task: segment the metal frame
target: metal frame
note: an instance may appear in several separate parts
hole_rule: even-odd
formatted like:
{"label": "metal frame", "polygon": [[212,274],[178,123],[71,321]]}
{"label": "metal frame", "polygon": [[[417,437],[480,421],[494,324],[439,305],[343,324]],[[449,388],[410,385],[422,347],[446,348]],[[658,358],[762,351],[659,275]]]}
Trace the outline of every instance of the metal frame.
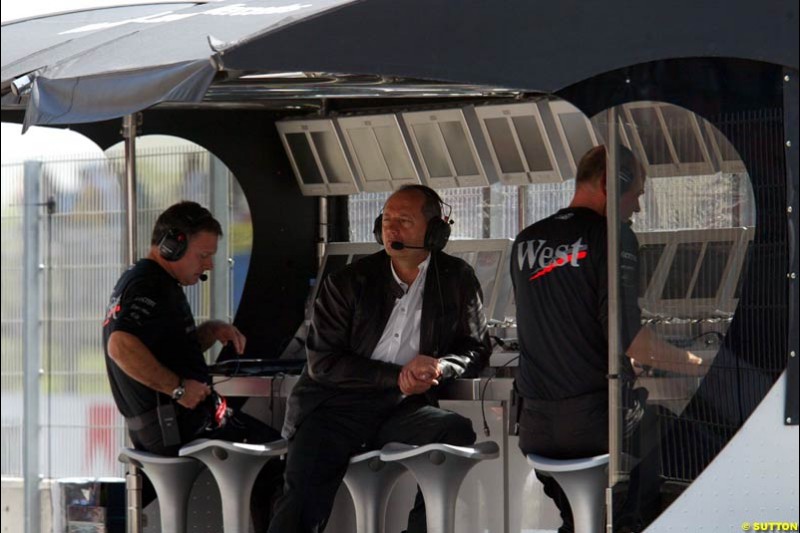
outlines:
{"label": "metal frame", "polygon": [[[500,181],[508,185],[525,185],[531,183],[555,183],[563,181],[552,146],[552,141],[544,125],[540,111],[535,102],[526,102],[513,104],[491,105],[475,107],[475,112],[480,122],[481,129],[485,137],[487,146]],[[532,171],[522,146],[519,135],[513,123],[513,117],[528,117],[532,118],[541,135],[551,170],[547,171]],[[520,172],[504,172],[486,123],[487,119],[505,118],[516,150],[524,170]]]}
{"label": "metal frame", "polygon": [[[315,196],[356,194],[359,189],[351,164],[344,149],[340,135],[331,119],[315,119],[313,120],[291,120],[275,122],[277,129],[303,195]],[[345,183],[333,182],[328,176],[313,138],[312,134],[318,132],[328,133],[333,135],[347,169],[349,181]],[[317,167],[324,183],[308,183],[304,178],[287,139],[287,135],[301,133],[305,134]]]}
{"label": "metal frame", "polygon": [[[672,316],[678,313],[685,313],[688,309],[701,316],[732,316],[736,309],[738,302],[735,292],[743,267],[749,243],[753,240],[754,228],[722,228],[720,229],[703,229],[678,231],[650,232],[638,234],[640,245],[663,244],[665,246],[643,296],[639,299],[640,307],[649,314]],[[727,260],[714,298],[691,298],[708,245],[715,242],[731,242],[731,252]],[[680,299],[663,299],[662,294],[676,255],[679,245],[685,243],[702,243],[702,248],[693,269],[685,297]]]}
{"label": "metal frame", "polygon": [[784,405],[784,424],[796,426],[800,423],[800,372],[798,358],[800,333],[798,326],[798,251],[797,233],[798,229],[798,151],[797,143],[799,130],[798,115],[800,111],[798,91],[798,70],[785,69],[783,75],[784,86],[783,90],[784,108],[783,112],[784,134],[783,144],[786,155],[786,212],[787,236],[794,236],[794,243],[789,240],[787,269],[788,323],[786,385]]}
{"label": "metal frame", "polygon": [[[649,177],[660,177],[686,175],[701,175],[713,173],[711,158],[697,120],[696,114],[678,106],[660,102],[637,102],[622,105],[628,127],[626,134],[630,136],[633,141],[633,147],[646,170]],[[632,111],[638,109],[652,109],[655,113],[659,128],[667,146],[670,163],[656,164],[650,161],[641,138],[640,130],[634,117]],[[675,109],[685,114],[689,126],[703,158],[703,162],[684,162],[680,160],[675,145],[675,140],[672,135],[663,114],[665,108]]]}
{"label": "metal frame", "polygon": [[580,110],[565,100],[554,100],[549,102],[549,109],[553,116],[553,120],[559,137],[564,148],[565,155],[570,171],[570,176],[566,179],[573,179],[576,174],[578,163],[575,159],[570,148],[569,139],[560,120],[560,115],[575,114],[583,117],[588,134],[594,146],[598,146],[601,142],[591,123]]}
{"label": "metal frame", "polygon": [[[507,267],[509,263],[513,245],[513,239],[472,239],[468,240],[450,240],[444,250],[449,254],[454,255],[464,253],[475,252],[476,256],[482,252],[501,252],[495,275],[492,294],[484,294],[484,310],[487,318],[504,321],[506,312],[513,297],[513,291],[510,273]],[[474,268],[475,264],[469,263]]]}
{"label": "metal frame", "polygon": [[[407,138],[404,133],[395,114],[381,114],[375,115],[340,117],[335,119],[341,131],[354,167],[360,178],[363,191],[368,192],[382,192],[395,190],[403,185],[421,183],[420,176],[420,170],[412,157]],[[386,160],[385,147],[381,145],[380,141],[375,133],[376,127],[389,127],[394,128],[401,142],[400,150],[405,154],[408,164],[414,174],[406,178],[397,178],[392,175],[391,168]],[[356,143],[350,133],[358,129],[367,129],[370,133],[373,146],[371,147],[382,160],[385,173],[384,177],[376,177],[368,175],[360,158]]]}
{"label": "metal frame", "polygon": [[[487,186],[491,184],[478,151],[472,132],[462,109],[439,109],[422,111],[404,112],[400,114],[409,135],[415,155],[419,159],[425,182],[432,187],[437,189],[459,187]],[[472,157],[477,174],[459,175],[454,162],[439,125],[445,122],[456,122],[461,125],[467,143],[467,147]],[[436,125],[436,145],[431,147],[444,155],[450,172],[448,176],[431,176],[429,167],[414,129],[415,125]]]}

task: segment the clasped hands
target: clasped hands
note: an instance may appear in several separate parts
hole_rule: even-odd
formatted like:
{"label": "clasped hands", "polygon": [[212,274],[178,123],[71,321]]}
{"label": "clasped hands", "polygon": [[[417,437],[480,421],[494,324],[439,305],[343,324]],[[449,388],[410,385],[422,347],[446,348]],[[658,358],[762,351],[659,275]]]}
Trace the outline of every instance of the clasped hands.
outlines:
{"label": "clasped hands", "polygon": [[438,359],[427,355],[419,354],[403,367],[398,378],[398,385],[402,393],[406,395],[420,394],[425,392],[434,386],[439,384],[438,378],[442,375],[441,367]]}

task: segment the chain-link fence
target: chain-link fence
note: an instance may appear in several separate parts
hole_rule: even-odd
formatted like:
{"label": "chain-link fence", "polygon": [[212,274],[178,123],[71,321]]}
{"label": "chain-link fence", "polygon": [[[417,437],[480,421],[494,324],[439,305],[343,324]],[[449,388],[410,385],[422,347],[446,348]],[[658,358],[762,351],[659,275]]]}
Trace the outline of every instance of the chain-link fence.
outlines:
{"label": "chain-link fence", "polygon": [[[115,458],[124,441],[124,425],[110,394],[103,355],[101,325],[107,301],[116,280],[125,268],[124,158],[113,153],[108,158],[69,158],[42,160],[40,168],[40,203],[53,199],[54,212],[41,208],[39,255],[42,271],[40,337],[42,371],[40,385],[40,472],[46,477],[119,475],[124,471]],[[179,200],[192,200],[211,207],[228,232],[220,247],[223,258],[232,257],[237,232],[249,235],[249,214],[242,193],[227,169],[205,150],[193,145],[163,149],[148,148],[137,151],[138,256],[146,255],[155,219],[162,210]],[[2,165],[2,318],[2,475],[18,476],[22,475],[23,322],[22,229],[24,164]],[[232,270],[221,294],[206,283],[187,288],[187,295],[198,322],[208,318],[214,308],[219,318],[231,319],[236,300]],[[227,271],[228,260],[221,266],[217,260],[218,271]],[[222,305],[212,305],[214,299],[223,299]]]}

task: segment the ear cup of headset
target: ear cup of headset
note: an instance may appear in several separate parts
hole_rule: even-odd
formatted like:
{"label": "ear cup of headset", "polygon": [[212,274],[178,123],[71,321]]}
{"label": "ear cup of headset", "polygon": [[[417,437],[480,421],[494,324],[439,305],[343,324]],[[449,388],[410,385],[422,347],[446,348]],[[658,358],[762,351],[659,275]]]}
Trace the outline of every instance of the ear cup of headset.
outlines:
{"label": "ear cup of headset", "polygon": [[373,228],[373,234],[377,243],[383,245],[384,243],[382,237],[382,213],[376,217]]}
{"label": "ear cup of headset", "polygon": [[450,223],[441,218],[437,217],[428,221],[425,237],[425,241],[424,245],[426,249],[433,251],[439,251],[443,250],[447,243],[451,232],[451,228]]}
{"label": "ear cup of headset", "polygon": [[159,253],[165,260],[172,262],[180,260],[185,253],[188,247],[188,239],[185,233],[175,228],[170,228],[161,240],[158,247]]}
{"label": "ear cup of headset", "polygon": [[618,175],[620,184],[620,192],[623,194],[627,192],[631,187],[634,181],[633,174],[630,169],[624,167],[620,167]]}
{"label": "ear cup of headset", "polygon": [[428,197],[432,199],[438,204],[440,216],[430,219],[427,226],[424,245],[426,249],[437,252],[443,250],[447,243],[451,233],[451,226],[450,222],[447,218],[443,218],[444,202],[436,191],[428,187],[420,186],[419,190]]}

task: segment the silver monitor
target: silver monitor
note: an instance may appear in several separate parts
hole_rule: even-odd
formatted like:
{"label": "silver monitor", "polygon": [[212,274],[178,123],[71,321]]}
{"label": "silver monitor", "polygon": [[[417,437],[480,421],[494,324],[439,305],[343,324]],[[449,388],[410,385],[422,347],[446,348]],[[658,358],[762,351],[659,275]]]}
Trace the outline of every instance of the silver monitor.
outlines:
{"label": "silver monitor", "polygon": [[705,229],[638,233],[640,248],[640,287],[639,301],[644,315],[687,318],[730,317],[735,312],[738,301],[738,290],[748,249],[753,237],[753,228],[725,228],[721,229]]}

